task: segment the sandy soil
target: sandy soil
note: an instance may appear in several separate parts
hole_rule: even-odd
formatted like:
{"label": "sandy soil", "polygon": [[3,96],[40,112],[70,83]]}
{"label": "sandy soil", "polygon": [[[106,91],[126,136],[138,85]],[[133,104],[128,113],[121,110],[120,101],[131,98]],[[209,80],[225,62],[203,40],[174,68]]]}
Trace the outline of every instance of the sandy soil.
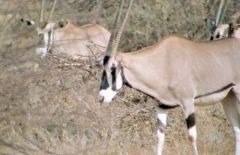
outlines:
{"label": "sandy soil", "polygon": [[[34,30],[25,27],[18,21],[23,17],[39,20],[40,0],[14,0],[8,1],[0,0],[0,29],[1,33],[0,40],[0,140],[0,155],[155,155],[157,141],[156,134],[156,124],[155,111],[156,101],[134,90],[125,87],[111,105],[100,105],[96,99],[99,87],[101,68],[90,69],[86,66],[89,62],[82,63],[75,61],[58,58],[51,54],[43,60],[35,53],[36,35]],[[166,35],[175,34],[183,35],[195,40],[207,40],[209,35],[208,25],[202,20],[206,17],[211,17],[215,15],[219,1],[215,0],[211,1],[186,0],[182,1],[168,0],[152,0],[146,1],[140,0],[135,2],[131,15],[121,42],[120,50],[125,51],[135,50],[152,44]],[[208,155],[229,155],[234,153],[234,138],[233,133],[220,104],[206,107],[197,107],[198,146],[201,154]],[[78,25],[89,23],[98,23],[109,28],[114,17],[115,8],[117,3],[112,0],[95,0],[91,1],[75,0],[67,0],[58,2],[53,19],[57,21],[67,19]],[[190,142],[188,141],[186,127],[181,109],[174,109],[169,112],[166,140],[163,154],[170,155],[184,155],[193,154]],[[232,15],[240,5],[237,1],[232,1],[227,11],[228,16]],[[47,0],[47,14],[50,10],[52,1]]]}

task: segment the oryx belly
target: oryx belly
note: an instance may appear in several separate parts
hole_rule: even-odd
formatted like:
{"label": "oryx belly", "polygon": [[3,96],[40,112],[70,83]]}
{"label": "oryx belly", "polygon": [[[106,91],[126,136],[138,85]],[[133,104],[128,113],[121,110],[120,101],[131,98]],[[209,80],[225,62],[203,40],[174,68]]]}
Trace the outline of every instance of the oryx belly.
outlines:
{"label": "oryx belly", "polygon": [[229,85],[229,86],[224,89],[223,89],[219,91],[214,92],[206,95],[201,95],[203,96],[196,97],[194,101],[195,105],[200,106],[210,105],[220,101],[224,99],[228,94],[230,90],[231,90],[234,85]]}

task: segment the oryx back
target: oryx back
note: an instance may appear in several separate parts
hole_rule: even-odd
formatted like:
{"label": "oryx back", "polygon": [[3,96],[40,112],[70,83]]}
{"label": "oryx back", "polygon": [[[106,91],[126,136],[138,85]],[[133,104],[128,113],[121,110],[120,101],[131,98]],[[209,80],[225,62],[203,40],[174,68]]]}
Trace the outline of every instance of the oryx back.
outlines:
{"label": "oryx back", "polygon": [[122,54],[123,65],[128,65],[124,69],[124,74],[129,82],[133,87],[142,91],[156,98],[161,99],[165,98],[167,100],[172,100],[179,99],[178,96],[185,97],[195,96],[195,97],[207,94],[221,89],[228,85],[240,82],[240,61],[240,41],[236,39],[230,39],[208,42],[194,42],[184,38],[173,36],[171,36],[152,46],[129,54]]}
{"label": "oryx back", "polygon": [[88,59],[89,57],[90,56],[94,56],[99,54],[102,56],[107,45],[108,41],[110,37],[110,34],[106,29],[99,25],[95,24],[90,24],[86,26],[78,27],[70,23],[67,23],[63,28],[59,28],[54,31],[54,47],[58,53],[64,53],[70,55],[75,59]]}

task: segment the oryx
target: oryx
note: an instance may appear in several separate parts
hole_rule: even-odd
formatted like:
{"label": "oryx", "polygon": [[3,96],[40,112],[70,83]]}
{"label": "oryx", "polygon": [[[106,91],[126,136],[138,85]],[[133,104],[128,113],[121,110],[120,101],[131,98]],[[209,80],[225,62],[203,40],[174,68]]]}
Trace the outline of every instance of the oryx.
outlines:
{"label": "oryx", "polygon": [[[215,40],[227,37],[231,35],[231,30],[232,30],[230,26],[232,26],[227,24],[222,24],[222,20],[223,21],[226,10],[229,3],[227,2],[230,0],[221,0],[219,6],[216,16],[216,17],[215,21],[212,21],[212,25],[211,30],[212,34],[210,38],[210,40]],[[228,30],[230,31],[227,31]]]}
{"label": "oryx", "polygon": [[[197,134],[195,122],[195,105],[206,105],[220,101],[232,125],[235,134],[236,148],[236,155],[240,155],[240,40],[235,38],[230,38],[221,40],[205,42],[195,42],[179,36],[169,36],[164,38],[159,42],[153,45],[134,52],[124,53],[117,52],[117,48],[125,21],[116,36],[116,31],[113,31],[103,62],[103,70],[100,87],[99,98],[99,102],[111,102],[121,87],[125,84],[146,94],[156,99],[159,103],[157,110],[157,120],[158,124],[157,135],[159,140],[157,154],[162,155],[165,134],[164,130],[166,126],[167,116],[167,110],[175,107],[179,107],[184,111],[188,132],[189,138],[192,144],[195,155],[198,155],[197,144]],[[116,26],[117,20],[114,21]]]}
{"label": "oryx", "polygon": [[[212,29],[211,27],[212,34],[210,40],[216,40],[220,39],[233,37],[238,38],[240,38],[239,29],[240,26],[237,22],[240,16],[240,12],[237,12],[231,16],[231,21],[227,24],[222,24],[222,23],[225,13],[227,7],[229,2],[229,0],[221,0],[218,11],[216,17],[215,21],[212,20]],[[206,21],[208,20],[207,18]]]}
{"label": "oryx", "polygon": [[216,40],[225,38],[234,37],[239,38],[239,34],[236,32],[239,28],[240,26],[237,22],[240,16],[240,12],[236,12],[231,18],[231,22],[227,24],[217,24],[214,31],[213,32],[211,38],[211,40]]}
{"label": "oryx", "polygon": [[97,24],[90,24],[84,25],[79,27],[74,25],[69,21],[56,23],[50,21],[54,8],[56,4],[56,0],[55,1],[51,12],[47,21],[43,21],[44,0],[42,2],[41,16],[40,19],[40,24],[37,24],[33,21],[29,20],[21,19],[21,22],[26,23],[26,25],[33,27],[36,29],[38,37],[38,46],[36,49],[37,54],[41,54],[41,57],[45,57],[50,50],[54,50],[58,53],[65,54],[69,56],[74,59],[89,59],[89,57],[100,59],[103,57],[104,53],[110,37],[110,32],[102,26]]}
{"label": "oryx", "polygon": [[230,38],[231,37],[236,38],[240,38],[240,25],[238,24],[235,26],[232,25],[232,23],[228,24],[222,24],[214,31],[213,38],[215,40],[226,38]]}

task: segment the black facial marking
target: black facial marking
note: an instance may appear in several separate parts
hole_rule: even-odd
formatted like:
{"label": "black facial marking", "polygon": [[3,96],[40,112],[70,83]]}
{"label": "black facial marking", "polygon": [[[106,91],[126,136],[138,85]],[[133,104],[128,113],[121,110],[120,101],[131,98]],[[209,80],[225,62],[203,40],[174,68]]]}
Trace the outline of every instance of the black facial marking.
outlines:
{"label": "black facial marking", "polygon": [[108,62],[110,58],[110,56],[106,55],[103,60],[103,65],[105,66]]}
{"label": "black facial marking", "polygon": [[43,34],[38,34],[38,45],[39,47],[43,47],[44,46],[43,41],[44,37]]}
{"label": "black facial marking", "polygon": [[191,114],[190,114],[186,120],[187,126],[188,130],[189,129],[195,125],[195,114],[193,113]]}
{"label": "black facial marking", "polygon": [[114,90],[115,92],[116,88],[116,67],[112,67],[111,69],[112,83],[112,90]]}
{"label": "black facial marking", "polygon": [[165,110],[175,108],[179,106],[177,105],[171,106],[164,104],[159,104],[159,108],[164,109]]}
{"label": "black facial marking", "polygon": [[210,40],[213,40],[213,36],[212,37],[211,35]]}
{"label": "black facial marking", "polygon": [[220,35],[221,34],[217,33],[216,38],[220,38]]}
{"label": "black facial marking", "polygon": [[101,83],[100,88],[100,90],[105,89],[107,89],[109,86],[109,84],[107,80],[107,76],[106,71],[103,71]]}
{"label": "black facial marking", "polygon": [[51,35],[52,31],[50,31],[52,30],[48,31],[48,37],[47,50],[48,52],[50,49],[50,40],[51,42],[50,38],[51,40]]}

